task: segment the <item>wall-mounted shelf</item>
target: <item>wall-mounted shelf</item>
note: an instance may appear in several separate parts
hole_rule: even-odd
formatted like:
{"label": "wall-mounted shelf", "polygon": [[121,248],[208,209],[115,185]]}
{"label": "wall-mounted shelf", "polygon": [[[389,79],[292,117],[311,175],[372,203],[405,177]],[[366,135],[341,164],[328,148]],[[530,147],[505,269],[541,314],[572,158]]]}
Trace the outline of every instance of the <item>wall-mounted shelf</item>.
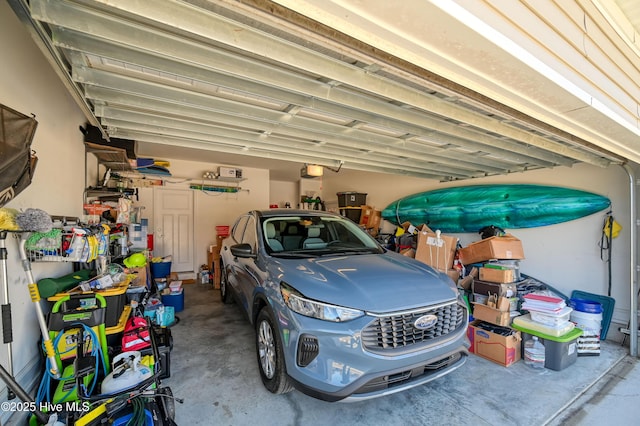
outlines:
{"label": "wall-mounted shelf", "polygon": [[240,178],[222,177],[218,177],[214,179],[201,179],[204,181],[212,181],[229,182],[238,183],[243,181],[247,179],[245,178]]}
{"label": "wall-mounted shelf", "polygon": [[[137,195],[137,189],[127,188],[114,188],[106,187],[108,180],[114,178],[125,180],[135,188],[142,186],[150,186],[141,184],[156,181],[162,185],[168,183],[172,184],[189,183],[191,189],[216,192],[233,193],[240,191],[238,184],[246,178],[239,178],[219,176],[213,179],[201,178],[190,178],[178,177],[166,174],[145,173],[131,166],[125,149],[106,146],[85,142],[85,154],[90,153],[96,156],[98,165],[108,169],[102,182],[99,178],[94,187],[89,186],[85,181],[86,189],[84,195],[86,204],[87,198],[110,199],[116,199],[124,195]],[[87,172],[85,163],[85,177]]]}
{"label": "wall-mounted shelf", "polygon": [[102,199],[107,198],[118,198],[124,195],[130,196],[135,195],[136,191],[135,189],[129,188],[119,189],[115,188],[93,187],[89,187],[85,189],[85,197],[92,198],[98,198]]}
{"label": "wall-mounted shelf", "polygon": [[142,173],[133,168],[131,171],[117,172],[114,173],[121,177],[131,179],[145,179],[166,181],[170,183],[195,182],[205,185],[209,183],[214,184],[219,182],[232,183],[238,183],[247,179],[243,178],[233,178],[219,177],[214,179],[192,178],[164,175],[160,174]]}
{"label": "wall-mounted shelf", "polygon": [[98,163],[114,171],[123,171],[132,170],[130,163],[125,150],[120,148],[111,147],[85,142],[85,152],[94,154],[98,161]]}

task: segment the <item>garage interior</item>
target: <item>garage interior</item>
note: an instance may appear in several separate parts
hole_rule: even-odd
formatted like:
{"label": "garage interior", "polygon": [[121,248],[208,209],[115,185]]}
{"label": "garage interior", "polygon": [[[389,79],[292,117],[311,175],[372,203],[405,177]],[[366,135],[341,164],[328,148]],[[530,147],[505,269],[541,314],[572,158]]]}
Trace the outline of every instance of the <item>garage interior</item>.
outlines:
{"label": "garage interior", "polygon": [[[308,192],[320,196],[330,210],[338,208],[337,192],[368,193],[368,204],[379,210],[398,198],[426,190],[476,184],[511,183],[551,184],[589,190],[607,196],[623,232],[612,244],[610,278],[598,244],[602,231],[602,213],[551,227],[507,230],[522,240],[526,254],[521,269],[568,294],[575,289],[606,295],[609,280],[616,303],[611,330],[600,357],[582,357],[559,377],[546,372],[531,379],[545,391],[551,378],[556,389],[542,399],[532,419],[498,412],[491,418],[468,402],[458,424],[471,424],[479,416],[485,423],[540,424],[561,420],[558,413],[606,385],[601,381],[637,358],[637,335],[623,336],[617,329],[637,330],[637,276],[636,197],[640,106],[640,8],[632,1],[509,2],[497,8],[491,2],[279,1],[167,1],[151,7],[145,2],[9,0],[1,5],[4,56],[12,59],[2,72],[0,102],[39,120],[33,146],[40,160],[32,185],[6,206],[18,209],[38,207],[57,215],[82,217],[89,187],[104,179],[106,168],[137,184],[142,214],[156,231],[158,193],[205,183],[202,173],[220,166],[243,169],[243,180],[224,186],[241,190],[218,198],[196,194],[186,200],[195,206],[190,264],[177,272],[196,274],[216,241],[215,226],[228,225],[243,211],[288,202],[295,207]],[[217,291],[206,286],[186,286],[186,310],[174,328],[173,375],[167,381],[176,396],[199,400],[190,383],[179,379],[193,374],[188,366],[201,363],[214,393],[225,394],[217,384],[241,393],[248,382],[253,390],[243,402],[264,401],[283,405],[286,421],[273,420],[271,424],[327,423],[325,413],[337,424],[386,418],[396,405],[412,404],[425,416],[402,424],[452,423],[428,416],[431,397],[454,409],[460,401],[444,401],[453,388],[461,399],[475,392],[470,383],[506,375],[514,383],[483,399],[481,406],[492,407],[496,398],[507,399],[526,370],[522,362],[507,369],[471,356],[465,370],[426,387],[370,404],[371,417],[353,417],[350,405],[325,407],[322,403],[295,393],[278,402],[261,388],[258,377],[240,358],[227,367],[219,360],[237,349],[253,368],[252,330],[234,308],[220,305]],[[38,380],[37,327],[16,250],[10,246],[8,264],[14,329],[13,370],[20,383],[31,389]],[[104,140],[134,141],[136,157],[168,160],[171,175],[156,177],[162,185],[150,185],[127,163],[106,161],[86,146],[80,128],[96,127]],[[178,424],[207,424],[206,415],[226,424],[249,424],[260,416],[212,394],[202,412],[195,411],[189,399],[176,407]],[[36,279],[70,273],[71,265],[34,263]],[[323,177],[306,179],[300,175],[307,165],[322,165]],[[458,236],[463,246],[479,239],[477,233]],[[9,362],[6,351],[1,351],[2,366]],[[243,337],[242,350],[232,346]],[[225,373],[238,379],[227,383]],[[518,400],[528,400],[529,389]]]}

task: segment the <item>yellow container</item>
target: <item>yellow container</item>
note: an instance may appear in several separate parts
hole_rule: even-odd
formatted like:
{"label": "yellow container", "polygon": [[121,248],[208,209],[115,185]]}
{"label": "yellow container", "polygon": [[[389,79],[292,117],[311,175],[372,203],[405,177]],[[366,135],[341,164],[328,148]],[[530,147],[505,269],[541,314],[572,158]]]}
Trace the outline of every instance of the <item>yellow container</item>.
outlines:
{"label": "yellow container", "polygon": [[78,287],[76,287],[66,292],[59,293],[46,299],[54,303],[65,296],[73,294],[80,294],[84,297],[70,300],[64,303],[62,307],[64,311],[73,310],[82,306],[83,301],[88,301],[89,305],[93,294],[101,294],[105,299],[107,304],[106,308],[105,323],[105,327],[109,328],[117,325],[123,313],[124,308],[126,304],[126,291],[131,280],[127,279],[110,288],[85,292]]}

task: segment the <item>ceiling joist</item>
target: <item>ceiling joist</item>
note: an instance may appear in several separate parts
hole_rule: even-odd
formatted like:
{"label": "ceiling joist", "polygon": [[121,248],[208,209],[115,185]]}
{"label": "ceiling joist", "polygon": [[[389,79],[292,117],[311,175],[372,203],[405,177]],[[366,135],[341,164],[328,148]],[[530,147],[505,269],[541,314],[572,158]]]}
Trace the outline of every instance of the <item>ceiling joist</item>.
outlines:
{"label": "ceiling joist", "polygon": [[331,167],[343,161],[345,168],[401,174],[447,181],[570,165],[581,162],[604,167],[623,160],[581,144],[568,135],[545,126],[456,91],[422,73],[371,56],[371,50],[330,40],[320,31],[311,34],[308,28],[300,28],[293,14],[266,14],[249,6],[221,0],[206,3],[168,0],[151,7],[144,2],[91,0],[57,1],[31,0],[31,18],[47,29],[48,37],[43,40],[65,61],[69,80],[92,109],[91,113],[108,135],[159,144],[321,164]]}

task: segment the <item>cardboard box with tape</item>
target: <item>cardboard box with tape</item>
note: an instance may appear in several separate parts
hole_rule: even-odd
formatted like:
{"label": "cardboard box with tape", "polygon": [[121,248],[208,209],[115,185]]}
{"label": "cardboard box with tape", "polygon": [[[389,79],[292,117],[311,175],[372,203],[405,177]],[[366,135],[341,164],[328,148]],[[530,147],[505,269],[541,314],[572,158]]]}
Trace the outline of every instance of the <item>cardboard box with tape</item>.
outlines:
{"label": "cardboard box with tape", "polygon": [[458,238],[451,236],[441,234],[432,230],[427,225],[421,225],[418,229],[415,258],[418,260],[444,272],[452,269],[453,263],[458,242]]}
{"label": "cardboard box with tape", "polygon": [[471,344],[470,351],[474,354],[499,364],[507,367],[515,363],[521,359],[521,343],[522,339],[520,331],[514,330],[507,327],[499,327],[487,325],[484,321],[476,320],[469,324],[467,331],[467,335]]}
{"label": "cardboard box with tape", "polygon": [[520,240],[510,235],[500,237],[494,236],[472,243],[461,249],[459,252],[460,259],[463,264],[468,265],[475,263],[482,262],[494,259],[517,260],[524,259],[524,251]]}

